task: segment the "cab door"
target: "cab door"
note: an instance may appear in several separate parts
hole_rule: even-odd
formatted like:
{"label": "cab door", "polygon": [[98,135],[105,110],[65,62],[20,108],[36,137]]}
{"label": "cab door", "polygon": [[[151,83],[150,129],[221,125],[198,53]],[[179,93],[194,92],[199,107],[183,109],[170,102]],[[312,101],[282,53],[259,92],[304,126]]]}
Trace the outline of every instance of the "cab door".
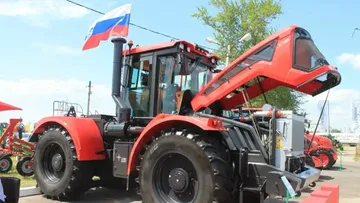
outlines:
{"label": "cab door", "polygon": [[146,117],[150,116],[150,112],[151,86],[152,65],[152,55],[145,56],[141,56],[139,57],[133,56],[132,61],[132,65],[130,75],[131,75],[130,80],[129,97],[129,101],[132,108],[132,115],[135,117]]}

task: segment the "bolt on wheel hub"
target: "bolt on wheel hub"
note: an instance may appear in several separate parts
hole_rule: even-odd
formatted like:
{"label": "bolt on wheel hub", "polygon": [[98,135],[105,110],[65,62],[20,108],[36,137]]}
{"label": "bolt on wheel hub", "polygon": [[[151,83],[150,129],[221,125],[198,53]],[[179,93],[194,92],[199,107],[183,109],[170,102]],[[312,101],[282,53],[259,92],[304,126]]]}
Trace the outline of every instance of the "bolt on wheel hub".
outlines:
{"label": "bolt on wheel hub", "polygon": [[58,172],[62,170],[61,169],[63,165],[63,157],[58,153],[56,154],[52,157],[52,168],[56,171]]}
{"label": "bolt on wheel hub", "polygon": [[181,193],[185,192],[189,185],[189,177],[188,172],[181,168],[175,168],[170,172],[168,180],[169,182],[169,184],[173,191],[178,192],[176,193]]}

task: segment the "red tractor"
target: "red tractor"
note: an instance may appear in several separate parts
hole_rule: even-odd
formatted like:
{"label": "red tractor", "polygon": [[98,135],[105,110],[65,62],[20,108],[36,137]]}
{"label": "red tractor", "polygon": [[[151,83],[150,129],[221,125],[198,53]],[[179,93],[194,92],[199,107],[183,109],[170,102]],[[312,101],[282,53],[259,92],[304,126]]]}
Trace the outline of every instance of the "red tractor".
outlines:
{"label": "red tractor", "polygon": [[[329,169],[336,163],[337,159],[337,150],[330,139],[327,138],[322,136],[316,135],[313,136],[313,134],[306,131],[305,136],[305,153],[311,155],[313,158],[313,160],[316,168]],[[309,147],[310,144],[312,139],[314,144],[313,144]],[[321,162],[318,162],[320,158]]]}
{"label": "red tractor", "polygon": [[[264,143],[253,126],[221,116],[224,110],[229,110],[261,94],[258,87],[262,87],[265,92],[280,86],[286,86],[314,96],[340,84],[341,77],[336,68],[329,65],[314,43],[309,33],[304,29],[297,26],[290,26],[272,35],[249,50],[221,71],[216,70],[218,57],[207,52],[196,45],[185,41],[175,41],[149,46],[132,47],[130,42],[128,50],[122,50],[126,41],[120,38],[114,39],[114,59],[112,83],[112,97],[116,104],[116,115],[92,115],[85,117],[50,116],[42,119],[38,122],[30,141],[36,143],[34,162],[35,175],[38,185],[46,197],[60,199],[68,199],[75,198],[94,186],[92,176],[100,177],[97,186],[131,188],[138,187],[144,202],[191,202],[196,203],[261,202],[269,195],[286,196],[287,187],[293,194],[300,195],[302,189],[313,185],[320,175],[320,170],[305,165],[303,152],[304,146],[299,141],[303,134],[304,118],[295,115],[290,111],[260,111],[271,119],[267,123],[269,131],[268,142]],[[258,83],[248,83],[257,78]],[[213,72],[219,73],[212,79]],[[199,91],[203,83],[204,87]]]}

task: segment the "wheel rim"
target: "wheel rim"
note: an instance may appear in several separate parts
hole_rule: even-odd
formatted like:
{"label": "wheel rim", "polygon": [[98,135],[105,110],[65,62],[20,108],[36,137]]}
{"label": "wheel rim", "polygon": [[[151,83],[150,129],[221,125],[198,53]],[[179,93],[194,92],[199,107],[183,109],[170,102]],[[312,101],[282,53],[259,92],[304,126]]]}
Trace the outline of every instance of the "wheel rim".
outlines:
{"label": "wheel rim", "polygon": [[329,159],[327,155],[323,153],[320,153],[320,157],[322,161],[323,165],[323,167],[326,167],[328,165],[329,161]]}
{"label": "wheel rim", "polygon": [[22,173],[23,171],[25,174],[29,174],[33,172],[32,168],[29,166],[30,161],[26,160],[28,161],[24,161],[21,166]]}
{"label": "wheel rim", "polygon": [[45,150],[44,152],[44,156],[42,162],[42,163],[44,174],[47,178],[49,180],[53,182],[57,182],[63,177],[65,169],[66,163],[66,161],[64,153],[62,149],[59,145],[55,143],[51,143]]}
{"label": "wheel rim", "polygon": [[1,159],[0,162],[0,169],[1,171],[5,171],[9,168],[10,164],[9,160],[5,159]]}
{"label": "wheel rim", "polygon": [[193,202],[198,194],[199,187],[197,174],[195,169],[191,161],[183,155],[179,153],[173,152],[174,153],[169,153],[160,158],[156,165],[154,169],[153,180],[155,191],[158,197],[162,200],[166,202]]}

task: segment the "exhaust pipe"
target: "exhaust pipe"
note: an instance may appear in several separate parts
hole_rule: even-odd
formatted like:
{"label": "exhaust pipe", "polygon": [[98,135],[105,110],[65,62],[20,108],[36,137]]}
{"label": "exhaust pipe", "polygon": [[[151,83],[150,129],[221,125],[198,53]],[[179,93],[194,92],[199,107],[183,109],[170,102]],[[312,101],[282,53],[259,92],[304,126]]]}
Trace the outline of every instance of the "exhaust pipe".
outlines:
{"label": "exhaust pipe", "polygon": [[[128,105],[125,101],[124,94],[121,94],[120,90],[121,88],[121,77],[123,61],[123,56],[122,54],[123,50],[123,46],[126,42],[126,39],[122,38],[115,38],[110,41],[114,43],[114,49],[113,68],[112,89],[112,97],[116,104],[116,114],[118,123],[121,123],[130,120],[130,116],[131,110]],[[126,76],[126,74],[124,71],[124,75]]]}

